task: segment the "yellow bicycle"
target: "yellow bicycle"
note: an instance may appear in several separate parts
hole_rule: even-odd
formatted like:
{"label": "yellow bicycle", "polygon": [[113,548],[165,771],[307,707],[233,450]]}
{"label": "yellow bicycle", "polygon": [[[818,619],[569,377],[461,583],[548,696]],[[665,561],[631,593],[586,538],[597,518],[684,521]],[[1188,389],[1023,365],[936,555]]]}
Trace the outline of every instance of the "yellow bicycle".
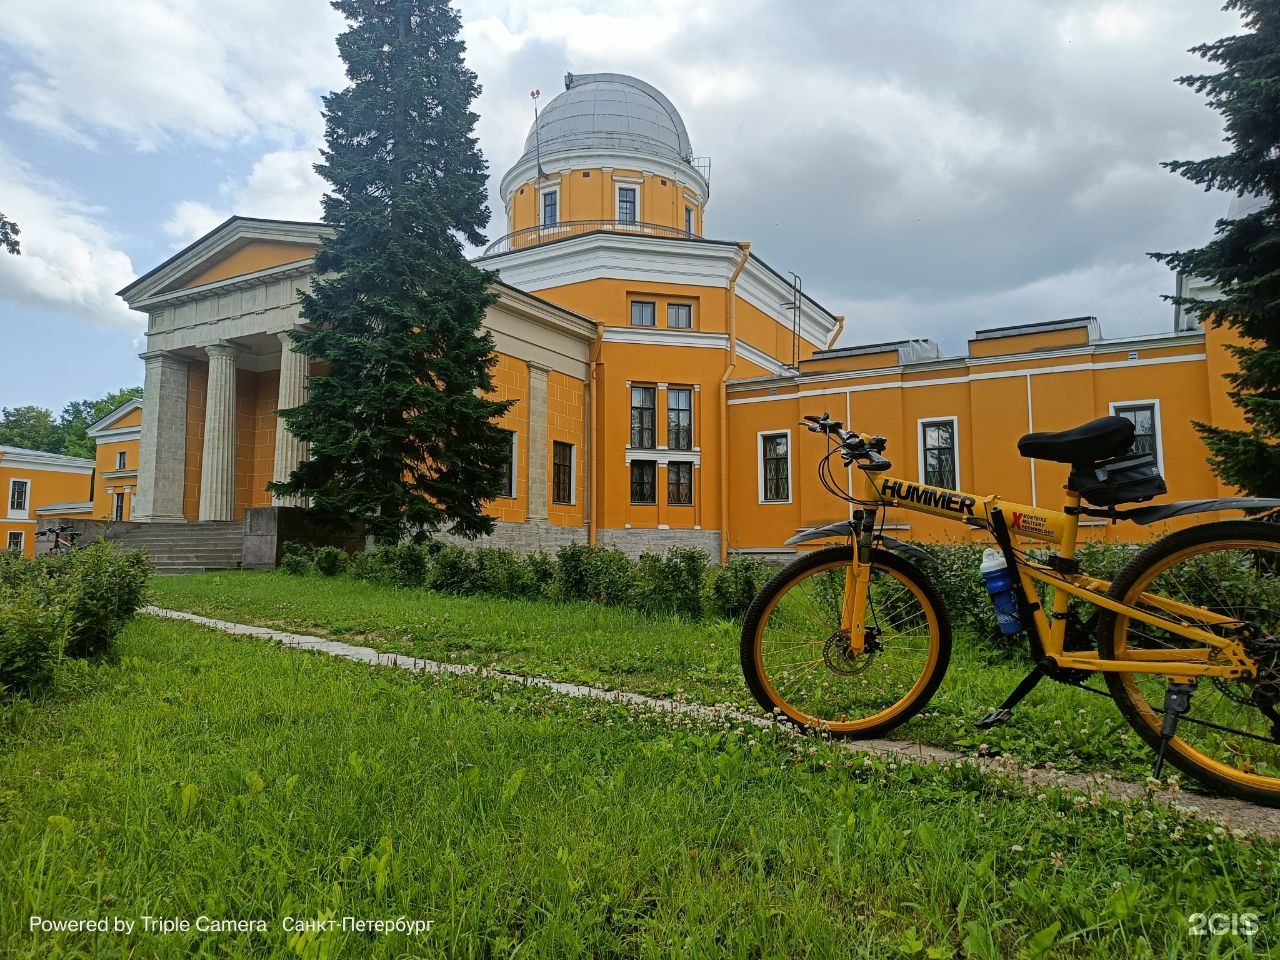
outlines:
{"label": "yellow bicycle", "polygon": [[[1177,516],[1220,510],[1275,511],[1280,500],[1236,497],[1131,507],[1166,490],[1152,456],[1131,453],[1135,426],[1123,417],[1105,417],[1064,432],[1027,434],[1018,441],[1022,455],[1072,465],[1063,510],[1051,510],[927,485],[890,476],[884,438],[850,432],[826,415],[805,417],[807,427],[830,441],[818,473],[827,491],[855,505],[850,520],[805,531],[788,544],[842,537],[847,543],[805,553],[776,574],[755,598],[744,623],[740,653],[747,684],[760,706],[801,726],[847,737],[878,738],[908,720],[928,703],[944,676],[951,654],[951,624],[938,591],[910,556],[920,549],[883,535],[876,520],[888,506],[939,516],[988,531],[996,544],[992,560],[1007,572],[1007,593],[996,598],[1003,630],[1025,632],[1036,666],[1001,705],[978,723],[981,728],[1002,723],[1042,678],[1079,685],[1099,671],[1124,718],[1156,752],[1155,776],[1165,761],[1221,793],[1280,806],[1280,525],[1253,519],[1208,522],[1169,534],[1140,549],[1110,583],[1085,574],[1075,556],[1079,521],[1084,516],[1149,524]],[[863,471],[860,496],[843,490],[831,467],[834,455]],[[1087,618],[1073,598],[1097,609]]]}

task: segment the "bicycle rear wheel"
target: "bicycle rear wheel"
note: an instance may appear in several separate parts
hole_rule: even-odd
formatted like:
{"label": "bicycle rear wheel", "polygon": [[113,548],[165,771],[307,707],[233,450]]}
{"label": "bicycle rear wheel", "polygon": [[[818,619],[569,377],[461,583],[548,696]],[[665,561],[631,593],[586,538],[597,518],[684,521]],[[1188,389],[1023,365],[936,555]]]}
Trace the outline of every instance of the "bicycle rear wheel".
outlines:
{"label": "bicycle rear wheel", "polygon": [[747,684],[758,703],[771,714],[776,710],[793,723],[840,736],[868,738],[880,736],[905,722],[928,703],[948,668],[951,645],[950,626],[944,606],[935,589],[916,567],[894,554],[878,549],[873,552],[866,618],[867,638],[864,653],[853,655],[840,625],[846,574],[853,558],[852,546],[826,548],[798,558],[773,577],[754,600],[745,619],[741,642],[741,661]]}
{"label": "bicycle rear wheel", "polygon": [[[1179,770],[1222,793],[1280,807],[1280,610],[1280,530],[1270,524],[1241,520],[1210,523],[1174,533],[1146,547],[1121,571],[1108,594],[1118,601],[1218,635],[1240,639],[1259,670],[1252,679],[1199,678],[1188,711],[1182,718],[1165,756]],[[1103,676],[1123,716],[1153,749],[1159,749],[1167,676],[1110,671]],[[1104,611],[1099,620],[1098,650],[1102,659],[1131,660],[1144,651],[1170,653],[1202,646],[1124,615]],[[1231,618],[1231,623],[1212,623],[1191,615],[1176,616],[1158,608],[1161,597]]]}

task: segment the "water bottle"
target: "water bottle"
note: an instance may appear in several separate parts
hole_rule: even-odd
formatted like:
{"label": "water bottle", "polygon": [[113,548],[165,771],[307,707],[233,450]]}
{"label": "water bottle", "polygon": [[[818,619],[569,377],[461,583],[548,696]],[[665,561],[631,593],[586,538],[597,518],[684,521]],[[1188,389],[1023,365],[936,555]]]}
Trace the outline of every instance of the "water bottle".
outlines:
{"label": "water bottle", "polygon": [[1022,628],[1014,581],[1009,573],[1004,556],[999,550],[989,548],[985,550],[980,568],[980,572],[993,602],[1000,630],[1007,635],[1017,634]]}

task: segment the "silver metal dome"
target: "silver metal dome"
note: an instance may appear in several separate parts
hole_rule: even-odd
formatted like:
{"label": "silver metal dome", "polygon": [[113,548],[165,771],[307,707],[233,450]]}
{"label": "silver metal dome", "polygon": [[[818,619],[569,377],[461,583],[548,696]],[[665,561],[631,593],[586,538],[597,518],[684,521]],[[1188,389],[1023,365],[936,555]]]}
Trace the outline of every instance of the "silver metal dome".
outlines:
{"label": "silver metal dome", "polygon": [[675,107],[660,91],[638,79],[621,74],[599,73],[581,75],[565,74],[566,90],[550,101],[540,113],[538,125],[529,132],[522,161],[534,157],[539,135],[541,154],[544,159],[562,151],[623,149],[689,162],[692,158],[692,149],[684,123]]}

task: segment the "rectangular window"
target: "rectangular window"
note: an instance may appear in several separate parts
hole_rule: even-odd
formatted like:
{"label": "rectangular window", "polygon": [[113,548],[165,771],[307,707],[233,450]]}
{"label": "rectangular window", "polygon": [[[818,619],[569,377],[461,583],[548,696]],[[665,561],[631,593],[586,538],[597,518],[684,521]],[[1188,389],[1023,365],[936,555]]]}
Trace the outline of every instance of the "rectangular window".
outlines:
{"label": "rectangular window", "polygon": [[652,327],[656,326],[656,304],[651,301],[631,301],[631,325],[635,326]]}
{"label": "rectangular window", "polygon": [[507,430],[501,430],[508,438],[507,450],[508,454],[502,465],[503,481],[501,496],[512,498],[516,496],[517,461],[516,432]]}
{"label": "rectangular window", "polygon": [[788,501],[790,497],[789,474],[790,467],[789,446],[789,434],[785,433],[763,435],[761,439],[762,455],[762,483],[761,500],[768,502]]}
{"label": "rectangular window", "polygon": [[555,440],[553,444],[553,502],[560,504],[573,504],[573,445]]}
{"label": "rectangular window", "polygon": [[669,462],[668,467],[668,483],[667,500],[669,505],[691,505],[693,501],[692,479],[693,471],[693,464],[689,462]]}
{"label": "rectangular window", "polygon": [[694,212],[692,206],[685,206],[684,210],[685,218],[685,229],[687,234],[693,235],[694,231]]}
{"label": "rectangular window", "polygon": [[922,482],[927,485],[949,489],[958,489],[956,462],[956,423],[954,419],[921,422]]}
{"label": "rectangular window", "polygon": [[623,223],[637,223],[637,202],[638,192],[636,187],[626,186],[619,186],[617,190],[617,219]]}
{"label": "rectangular window", "polygon": [[1155,404],[1151,403],[1136,403],[1134,404],[1118,404],[1113,407],[1114,415],[1125,417],[1135,424],[1135,436],[1131,452],[1158,455],[1158,430]]}
{"label": "rectangular window", "polygon": [[114,494],[113,515],[113,520],[118,522],[124,520],[124,515],[125,493],[119,492]]}
{"label": "rectangular window", "polygon": [[10,513],[20,513],[25,514],[27,510],[28,492],[28,481],[22,480],[12,480],[10,484],[10,494],[9,507]]}
{"label": "rectangular window", "polygon": [[117,453],[116,462],[116,470],[122,470],[126,468],[126,452],[121,451]]}
{"label": "rectangular window", "polygon": [[631,433],[630,444],[633,448],[652,449],[656,446],[655,430],[656,388],[651,386],[632,386],[631,391]]}
{"label": "rectangular window", "polygon": [[670,388],[667,392],[667,403],[668,429],[667,446],[674,450],[691,450],[693,446],[692,399],[693,391],[689,388]]}
{"label": "rectangular window", "polygon": [[668,328],[685,329],[691,328],[692,310],[691,304],[681,303],[669,303],[667,307],[667,324]]}
{"label": "rectangular window", "polygon": [[545,190],[542,194],[542,218],[541,223],[545,226],[554,225],[558,223],[558,189]]}
{"label": "rectangular window", "polygon": [[24,536],[23,532],[17,531],[10,531],[7,536],[7,550],[13,552],[21,553],[23,549]]}
{"label": "rectangular window", "polygon": [[652,461],[633,461],[631,465],[631,502],[637,504],[656,504],[656,463]]}

